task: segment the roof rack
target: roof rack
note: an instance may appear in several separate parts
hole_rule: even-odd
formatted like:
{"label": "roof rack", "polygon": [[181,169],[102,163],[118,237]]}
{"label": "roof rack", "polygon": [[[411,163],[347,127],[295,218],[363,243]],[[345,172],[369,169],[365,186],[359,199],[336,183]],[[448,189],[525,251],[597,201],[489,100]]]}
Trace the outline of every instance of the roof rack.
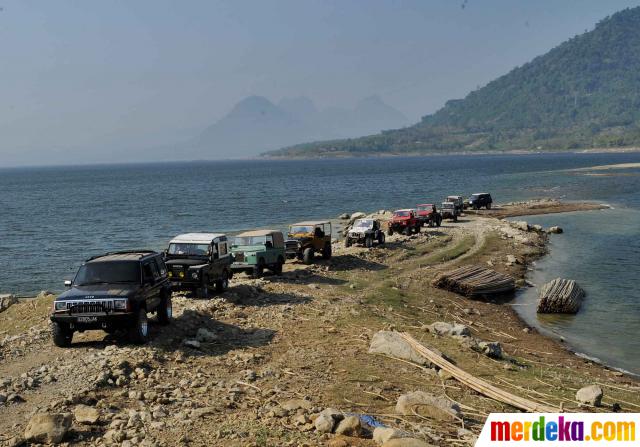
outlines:
{"label": "roof rack", "polygon": [[142,249],[138,250],[131,250],[113,251],[98,255],[89,258],[84,262],[88,262],[95,259],[103,257],[112,255],[125,254],[135,254],[137,253],[147,255],[154,254],[157,252],[156,251],[148,249]]}

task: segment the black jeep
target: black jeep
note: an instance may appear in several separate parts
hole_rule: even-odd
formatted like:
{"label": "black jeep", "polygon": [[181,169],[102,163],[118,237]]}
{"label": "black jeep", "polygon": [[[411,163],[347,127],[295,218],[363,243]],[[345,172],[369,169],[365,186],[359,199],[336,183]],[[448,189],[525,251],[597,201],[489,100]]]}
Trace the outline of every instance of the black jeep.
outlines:
{"label": "black jeep", "polygon": [[53,341],[56,346],[65,347],[71,344],[73,333],[88,330],[103,330],[110,333],[120,330],[125,330],[131,341],[140,344],[147,342],[148,330],[147,312],[156,313],[160,324],[168,324],[172,316],[171,294],[166,267],[161,255],[156,251],[135,251],[113,252],[88,259],[79,269],[73,281],[65,281],[65,286],[71,288],[56,298],[50,318],[52,322]]}
{"label": "black jeep", "polygon": [[188,233],[176,237],[170,241],[169,246],[165,253],[165,260],[168,270],[172,291],[191,291],[201,298],[208,298],[210,290],[214,288],[218,293],[226,290],[232,277],[231,267],[233,260],[226,235],[210,233]]}
{"label": "black jeep", "polygon": [[486,206],[486,210],[491,209],[492,201],[492,196],[488,193],[476,193],[472,194],[468,201],[470,207],[476,210]]}

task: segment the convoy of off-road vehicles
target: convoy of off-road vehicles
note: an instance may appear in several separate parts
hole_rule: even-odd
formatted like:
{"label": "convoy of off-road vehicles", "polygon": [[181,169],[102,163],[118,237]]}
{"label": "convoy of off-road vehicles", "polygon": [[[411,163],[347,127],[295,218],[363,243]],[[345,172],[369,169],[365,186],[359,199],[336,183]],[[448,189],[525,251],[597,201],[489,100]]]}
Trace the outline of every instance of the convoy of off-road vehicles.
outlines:
{"label": "convoy of off-road vehicles", "polygon": [[[312,264],[317,254],[326,261],[332,257],[332,222],[327,221],[305,221],[290,225],[286,241],[282,232],[277,230],[257,230],[244,232],[232,237],[219,233],[186,233],[173,238],[163,253],[150,250],[138,250],[111,252],[88,259],[79,268],[73,280],[65,280],[66,291],[55,299],[51,314],[53,344],[64,348],[70,345],[75,332],[98,330],[125,336],[134,343],[145,343],[149,336],[148,313],[155,313],[159,324],[169,324],[172,318],[172,291],[187,291],[200,298],[208,298],[212,292],[224,293],[235,273],[244,272],[258,278],[267,270],[276,275],[282,274],[285,259],[301,261],[305,264]],[[386,223],[386,234],[398,233],[409,235],[420,232],[422,226],[439,227],[444,219],[452,219],[455,223],[467,207],[491,209],[492,199],[489,193],[475,193],[465,202],[461,196],[448,196],[438,209],[435,204],[420,204],[414,209],[402,209],[395,211]],[[385,243],[385,223],[378,219],[366,217],[354,220],[344,234],[345,248],[357,244],[369,248]]]}

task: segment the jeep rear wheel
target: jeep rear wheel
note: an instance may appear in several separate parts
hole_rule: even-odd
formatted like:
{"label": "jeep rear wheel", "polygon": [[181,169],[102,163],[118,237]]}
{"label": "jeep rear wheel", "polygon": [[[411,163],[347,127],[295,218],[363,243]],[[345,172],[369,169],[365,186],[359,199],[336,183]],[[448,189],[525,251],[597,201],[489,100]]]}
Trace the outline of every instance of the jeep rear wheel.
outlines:
{"label": "jeep rear wheel", "polygon": [[384,244],[386,239],[384,233],[382,232],[380,232],[378,238],[378,242],[380,245]]}
{"label": "jeep rear wheel", "polygon": [[146,310],[141,308],[138,312],[131,328],[128,329],[128,334],[130,341],[136,344],[144,344],[148,340],[149,332],[149,328]]}
{"label": "jeep rear wheel", "polygon": [[415,228],[415,233],[418,234],[421,232],[421,225],[417,225]]}
{"label": "jeep rear wheel", "polygon": [[165,325],[169,324],[172,318],[172,299],[170,293],[164,293],[161,298],[160,305],[157,311],[157,319],[160,324]]}
{"label": "jeep rear wheel", "polygon": [[349,238],[347,236],[344,241],[344,246],[347,248],[351,246],[351,242]]}
{"label": "jeep rear wheel", "polygon": [[327,242],[324,246],[322,251],[322,255],[323,259],[327,260],[331,258],[332,254],[332,248],[331,243]]}
{"label": "jeep rear wheel", "polygon": [[308,265],[312,263],[314,258],[314,253],[313,248],[305,248],[303,254],[303,262]]}
{"label": "jeep rear wheel", "polygon": [[229,273],[225,269],[222,274],[222,275],[221,279],[217,280],[215,284],[216,290],[219,294],[223,292],[228,288],[229,282]]}
{"label": "jeep rear wheel", "polygon": [[486,209],[489,210],[491,209],[491,203],[489,203],[486,205]]}
{"label": "jeep rear wheel", "polygon": [[390,227],[387,232],[388,235],[391,236],[393,235],[393,231]]}
{"label": "jeep rear wheel", "polygon": [[456,215],[453,216],[453,221],[456,222],[458,221],[458,216]]}
{"label": "jeep rear wheel", "polygon": [[367,236],[365,239],[365,247],[367,248],[371,248],[373,244],[373,240],[372,237]]}
{"label": "jeep rear wheel", "polygon": [[69,347],[71,344],[73,335],[73,331],[70,329],[69,325],[60,323],[52,323],[52,336],[54,345],[60,347]]}
{"label": "jeep rear wheel", "polygon": [[283,266],[285,262],[283,258],[281,257],[280,257],[277,262],[274,266],[272,270],[275,275],[282,275],[283,270]]}

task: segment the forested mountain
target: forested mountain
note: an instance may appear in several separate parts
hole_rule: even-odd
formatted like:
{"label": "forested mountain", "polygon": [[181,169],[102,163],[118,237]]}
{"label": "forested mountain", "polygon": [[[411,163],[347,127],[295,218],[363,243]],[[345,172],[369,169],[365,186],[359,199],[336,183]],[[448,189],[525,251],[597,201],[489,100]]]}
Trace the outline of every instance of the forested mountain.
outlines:
{"label": "forested mountain", "polygon": [[493,81],[460,100],[451,100],[441,109],[412,126],[356,139],[338,140],[297,145],[266,154],[270,156],[326,156],[394,153],[398,154],[521,150],[562,150],[593,147],[615,147],[640,145],[640,6],[619,12],[599,22],[593,30],[572,38],[545,54]]}

